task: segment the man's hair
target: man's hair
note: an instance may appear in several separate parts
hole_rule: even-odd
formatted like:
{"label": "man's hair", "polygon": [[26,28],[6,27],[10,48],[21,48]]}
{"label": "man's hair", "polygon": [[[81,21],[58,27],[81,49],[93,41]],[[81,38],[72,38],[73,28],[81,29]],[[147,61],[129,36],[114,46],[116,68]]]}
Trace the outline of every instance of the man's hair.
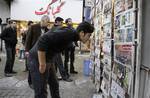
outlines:
{"label": "man's hair", "polygon": [[55,22],[60,21],[64,21],[64,19],[60,17],[56,17]]}
{"label": "man's hair", "polygon": [[26,25],[30,26],[33,22],[32,21],[28,21],[28,24]]}
{"label": "man's hair", "polygon": [[8,19],[8,24],[11,24],[15,22],[15,21],[10,19],[9,21]]}
{"label": "man's hair", "polygon": [[47,15],[43,15],[41,19],[41,21],[46,20],[50,20],[50,17]]}
{"label": "man's hair", "polygon": [[73,20],[71,18],[67,18],[65,21],[66,24],[67,22],[68,24],[69,20]]}
{"label": "man's hair", "polygon": [[93,33],[94,29],[94,26],[88,22],[85,21],[83,22],[78,25],[77,29],[76,29],[78,33],[82,31],[85,33]]}

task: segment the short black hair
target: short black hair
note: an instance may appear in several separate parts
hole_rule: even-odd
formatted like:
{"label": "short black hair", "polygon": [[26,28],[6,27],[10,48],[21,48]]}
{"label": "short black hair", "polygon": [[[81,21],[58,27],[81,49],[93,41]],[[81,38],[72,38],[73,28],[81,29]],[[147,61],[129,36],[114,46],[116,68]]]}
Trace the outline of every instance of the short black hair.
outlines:
{"label": "short black hair", "polygon": [[94,29],[94,26],[88,22],[87,21],[83,21],[83,22],[79,24],[76,30],[79,34],[80,31],[83,31],[85,33],[93,33]]}
{"label": "short black hair", "polygon": [[71,18],[67,18],[65,21],[65,23],[68,23],[69,20],[73,20]]}
{"label": "short black hair", "polygon": [[32,21],[28,21],[28,24],[26,25],[30,26],[33,22]]}
{"label": "short black hair", "polygon": [[10,19],[9,21],[8,19],[8,24],[11,24],[16,21]]}
{"label": "short black hair", "polygon": [[55,22],[60,21],[64,21],[64,19],[60,17],[56,17]]}

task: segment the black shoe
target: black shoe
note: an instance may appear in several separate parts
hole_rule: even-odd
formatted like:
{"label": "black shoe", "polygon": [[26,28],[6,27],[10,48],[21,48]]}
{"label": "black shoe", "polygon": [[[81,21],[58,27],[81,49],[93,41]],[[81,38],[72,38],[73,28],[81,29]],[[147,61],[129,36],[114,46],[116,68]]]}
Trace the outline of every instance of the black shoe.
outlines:
{"label": "black shoe", "polygon": [[78,74],[78,72],[76,71],[70,71],[71,74]]}
{"label": "black shoe", "polygon": [[69,73],[66,73],[66,78],[69,78],[70,77]]}
{"label": "black shoe", "polygon": [[12,77],[14,75],[10,73],[5,73],[5,77]]}
{"label": "black shoe", "polygon": [[62,80],[62,77],[57,77],[58,80]]}
{"label": "black shoe", "polygon": [[65,78],[67,79],[62,79],[67,82],[72,82],[73,80],[69,78]]}
{"label": "black shoe", "polygon": [[17,74],[17,72],[15,71],[13,71],[9,73],[13,74]]}

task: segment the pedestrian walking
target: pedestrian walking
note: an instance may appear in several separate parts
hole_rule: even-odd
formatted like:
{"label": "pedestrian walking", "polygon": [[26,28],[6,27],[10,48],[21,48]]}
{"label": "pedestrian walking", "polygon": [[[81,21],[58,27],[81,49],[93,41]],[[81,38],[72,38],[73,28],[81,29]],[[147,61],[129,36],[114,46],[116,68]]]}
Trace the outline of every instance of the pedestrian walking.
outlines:
{"label": "pedestrian walking", "polygon": [[39,39],[32,49],[29,52],[29,67],[31,72],[31,76],[33,84],[35,96],[35,98],[47,98],[47,84],[49,84],[49,86],[51,94],[51,98],[60,98],[59,91],[59,86],[56,75],[55,68],[53,60],[53,57],[55,57],[55,55],[61,52],[67,47],[70,42],[79,40],[84,43],[86,43],[89,39],[94,29],[94,28],[90,23],[86,22],[81,22],[75,31],[69,28],[65,27],[55,31],[49,31],[39,38]]}

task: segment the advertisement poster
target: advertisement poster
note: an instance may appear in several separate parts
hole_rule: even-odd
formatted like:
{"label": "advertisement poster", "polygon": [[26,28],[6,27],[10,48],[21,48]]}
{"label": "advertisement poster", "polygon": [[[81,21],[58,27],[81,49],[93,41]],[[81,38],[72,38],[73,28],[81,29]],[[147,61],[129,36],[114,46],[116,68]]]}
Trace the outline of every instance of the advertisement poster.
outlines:
{"label": "advertisement poster", "polygon": [[127,66],[131,67],[133,64],[133,53],[134,51],[133,44],[128,44],[120,45],[118,44],[117,46],[117,44],[113,47],[115,48],[114,51],[114,56],[115,60],[124,65]]}

